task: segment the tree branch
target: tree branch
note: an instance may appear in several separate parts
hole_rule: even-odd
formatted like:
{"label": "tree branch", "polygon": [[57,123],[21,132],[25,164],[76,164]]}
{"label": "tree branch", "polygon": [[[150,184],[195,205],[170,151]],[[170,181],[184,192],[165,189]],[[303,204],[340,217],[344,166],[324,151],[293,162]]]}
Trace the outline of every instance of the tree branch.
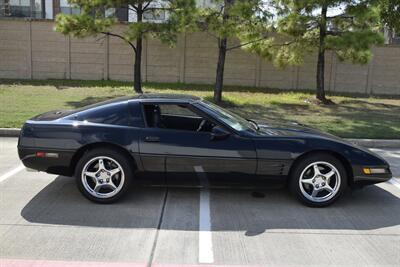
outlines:
{"label": "tree branch", "polygon": [[221,5],[220,10],[219,11],[215,13],[213,13],[217,15],[218,18],[223,12],[225,7],[224,5]]}
{"label": "tree branch", "polygon": [[326,17],[328,20],[337,18],[352,19],[354,18],[354,16],[350,16],[345,14],[337,14],[339,15],[332,16],[328,16]]}
{"label": "tree branch", "polygon": [[217,36],[213,34],[208,31],[206,31],[207,34],[211,36],[217,40],[219,39],[218,36]]}
{"label": "tree branch", "polygon": [[136,48],[132,42],[128,40],[124,37],[121,35],[113,33],[107,32],[101,32],[102,34],[115,37],[119,38],[123,40],[129,44],[131,46],[135,53],[137,53],[137,49]]}
{"label": "tree branch", "polygon": [[152,2],[153,1],[148,1],[146,5],[143,6],[142,10],[145,11],[146,11],[149,6]]}
{"label": "tree branch", "polygon": [[137,8],[131,5],[128,5],[128,9],[135,12],[136,14],[137,12]]}
{"label": "tree branch", "polygon": [[296,42],[298,40],[294,40],[289,42],[279,44],[275,44],[271,45],[272,47],[283,46],[288,46]]}
{"label": "tree branch", "polygon": [[[242,44],[228,48],[227,51],[228,51],[242,47],[247,45],[261,41],[269,37],[266,36],[265,37],[255,40],[247,42],[247,43]],[[289,42],[277,44],[272,44],[271,47],[286,46],[288,46],[296,42],[296,40],[294,40]]]}
{"label": "tree branch", "polygon": [[208,15],[208,17],[216,17],[216,18],[220,17],[223,13],[224,9],[224,5],[222,5],[219,10],[217,10],[213,9],[212,12],[211,11]]}
{"label": "tree branch", "polygon": [[227,52],[228,51],[242,47],[247,45],[261,41],[269,37],[267,36],[254,40],[241,44],[227,48]]}
{"label": "tree branch", "polygon": [[332,36],[339,36],[347,32],[345,31],[326,31],[326,34]]}
{"label": "tree branch", "polygon": [[128,9],[132,10],[136,12],[138,11],[138,8],[134,5],[129,5],[128,3]]}

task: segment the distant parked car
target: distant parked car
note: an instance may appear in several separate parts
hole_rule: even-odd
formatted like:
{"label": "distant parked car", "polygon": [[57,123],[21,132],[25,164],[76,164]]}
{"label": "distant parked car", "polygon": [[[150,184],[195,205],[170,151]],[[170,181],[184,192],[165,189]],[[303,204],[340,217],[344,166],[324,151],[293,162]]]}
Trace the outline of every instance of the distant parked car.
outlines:
{"label": "distant parked car", "polygon": [[78,187],[84,196],[93,201],[103,203],[112,203],[125,194],[133,180],[169,185],[249,186],[256,187],[287,184],[292,193],[305,204],[319,207],[331,204],[351,185],[366,185],[387,181],[391,176],[389,165],[385,160],[366,149],[351,144],[337,137],[295,123],[281,124],[268,123],[263,125],[241,117],[216,105],[195,97],[179,95],[145,95],[131,97],[119,98],[72,111],[51,111],[28,120],[23,126],[18,143],[19,156],[25,166],[32,169],[60,175],[71,176],[75,175]]}

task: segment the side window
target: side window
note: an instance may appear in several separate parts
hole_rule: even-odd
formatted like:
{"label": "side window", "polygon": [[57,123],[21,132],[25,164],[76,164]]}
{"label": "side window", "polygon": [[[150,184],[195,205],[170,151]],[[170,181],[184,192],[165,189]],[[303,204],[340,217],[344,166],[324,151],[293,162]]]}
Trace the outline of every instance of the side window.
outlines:
{"label": "side window", "polygon": [[103,106],[96,108],[91,109],[78,113],[77,119],[81,121],[86,121],[94,123],[101,123],[114,125],[129,126],[129,116],[128,112],[127,103],[119,103],[117,104],[111,104],[107,106]]}
{"label": "side window", "polygon": [[146,121],[147,127],[156,128],[168,129],[175,130],[181,130],[203,132],[203,131],[210,132],[214,124],[201,116],[191,109],[187,105],[175,104],[163,104],[144,104],[144,113]]}
{"label": "side window", "polygon": [[172,116],[183,116],[200,118],[200,116],[195,113],[196,112],[191,111],[188,107],[184,105],[166,104],[161,104],[163,105],[158,105],[160,109],[161,115]]}

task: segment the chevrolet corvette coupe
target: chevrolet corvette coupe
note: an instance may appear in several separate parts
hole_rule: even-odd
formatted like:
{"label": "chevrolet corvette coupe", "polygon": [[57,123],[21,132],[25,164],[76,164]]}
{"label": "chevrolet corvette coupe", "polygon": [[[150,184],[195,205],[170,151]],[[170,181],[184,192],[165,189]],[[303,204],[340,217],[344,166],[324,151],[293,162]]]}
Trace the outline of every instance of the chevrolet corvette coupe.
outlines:
{"label": "chevrolet corvette coupe", "polygon": [[102,203],[113,203],[125,194],[133,181],[166,186],[237,186],[258,188],[271,185],[287,185],[291,192],[306,205],[318,207],[327,206],[339,198],[347,187],[367,185],[386,181],[392,177],[389,165],[385,160],[366,149],[352,144],[339,138],[296,123],[268,122],[260,124],[253,120],[243,118],[216,105],[196,97],[181,95],[159,95],[145,94],[137,96],[118,98],[71,111],[52,111],[34,117],[26,122],[22,128],[18,144],[19,157],[27,168],[65,176],[75,176],[77,185],[82,194],[91,201]]}

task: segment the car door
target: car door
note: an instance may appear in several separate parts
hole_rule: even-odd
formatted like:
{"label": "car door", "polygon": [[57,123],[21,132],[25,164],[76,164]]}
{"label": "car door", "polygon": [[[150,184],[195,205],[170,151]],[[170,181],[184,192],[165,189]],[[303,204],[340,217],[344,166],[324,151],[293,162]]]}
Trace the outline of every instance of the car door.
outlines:
{"label": "car door", "polygon": [[[162,169],[164,163],[164,169],[166,173],[166,180],[168,185],[200,185],[204,183],[209,183],[213,185],[239,184],[249,176],[255,174],[256,166],[256,154],[254,145],[251,139],[232,133],[223,138],[212,138],[212,133],[205,131],[197,131],[186,126],[182,126],[183,129],[151,127],[148,125],[141,132],[139,147],[144,168],[152,169],[153,168]],[[188,108],[194,120],[199,117],[199,122],[209,119],[204,117],[192,107]],[[174,116],[178,116],[182,114],[163,114],[163,105],[177,105],[165,103],[160,105],[161,115]]]}

